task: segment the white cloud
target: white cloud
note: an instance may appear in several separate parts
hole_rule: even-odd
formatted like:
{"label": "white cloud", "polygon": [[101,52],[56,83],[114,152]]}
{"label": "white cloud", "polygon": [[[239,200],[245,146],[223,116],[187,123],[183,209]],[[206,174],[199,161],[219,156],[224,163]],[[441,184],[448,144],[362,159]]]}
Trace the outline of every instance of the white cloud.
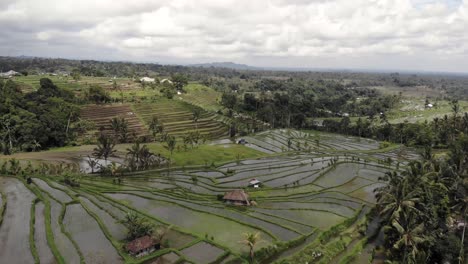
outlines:
{"label": "white cloud", "polygon": [[[65,0],[16,0],[10,1],[0,0],[0,24],[7,28],[0,36],[8,39],[1,42],[0,53],[13,53],[50,56],[56,45],[61,45],[58,56],[79,57],[76,50],[86,52],[81,56],[90,56],[94,54],[112,54],[111,59],[157,60],[161,58],[181,62],[231,59],[237,61],[256,64],[269,63],[275,60],[284,63],[285,59],[290,59],[289,63],[301,65],[302,57],[331,61],[338,56],[350,56],[355,62],[340,66],[340,60],[336,60],[334,67],[362,66],[371,68],[374,64],[356,60],[360,58],[388,56],[401,59],[400,65],[396,59],[395,67],[405,67],[406,57],[413,56],[438,61],[443,56],[453,57],[453,61],[460,61],[454,56],[467,57],[468,0],[449,0],[445,1],[431,0],[287,0],[180,0],[168,1],[132,0],[83,0],[79,1]],[[42,45],[36,50],[34,42],[48,42],[51,51],[43,53],[47,46]],[[443,58],[446,64],[437,66],[442,70],[450,68],[447,58]],[[468,63],[463,68],[468,71]]]}

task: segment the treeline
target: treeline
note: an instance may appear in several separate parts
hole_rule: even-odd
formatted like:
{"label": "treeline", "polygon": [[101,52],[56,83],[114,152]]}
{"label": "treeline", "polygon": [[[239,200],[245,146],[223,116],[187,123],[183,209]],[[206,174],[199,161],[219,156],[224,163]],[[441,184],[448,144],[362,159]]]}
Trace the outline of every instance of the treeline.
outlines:
{"label": "treeline", "polygon": [[383,95],[373,89],[366,88],[352,89],[341,84],[335,81],[312,80],[304,81],[290,79],[285,81],[271,80],[263,80],[256,82],[254,92],[246,92],[241,95],[237,92],[227,92],[222,94],[221,104],[227,108],[230,112],[243,112],[253,115],[258,119],[262,121],[267,122],[274,128],[281,127],[310,128],[314,126],[312,119],[318,117],[359,116],[375,116],[391,109],[401,98],[395,95]]}
{"label": "treeline", "polygon": [[74,94],[70,91],[58,88],[50,79],[45,78],[40,80],[40,86],[38,90],[25,95],[19,88],[17,84],[10,80],[6,81],[0,80],[0,151],[5,154],[9,154],[15,151],[34,151],[54,147],[63,146],[72,141],[80,129],[78,120],[80,110],[76,103]]}
{"label": "treeline", "polygon": [[197,81],[223,92],[235,89],[258,89],[254,87],[259,80],[310,80],[321,81],[333,80],[348,88],[357,88],[381,86],[385,87],[390,86],[403,87],[426,87],[436,90],[442,95],[461,98],[467,98],[468,75],[434,74],[388,73],[372,73],[345,71],[308,71],[302,70],[294,71],[259,69],[238,69],[214,67],[181,66],[175,65],[164,65],[153,63],[107,62],[88,60],[72,60],[47,58],[13,57],[0,57],[0,72],[12,70],[26,74],[53,73],[65,72],[69,73],[76,72],[86,76],[111,76],[127,77],[148,76],[152,77],[163,76],[170,76],[178,73],[189,75],[191,81]]}
{"label": "treeline", "polygon": [[468,134],[468,113],[461,113],[461,109],[457,100],[451,102],[453,114],[444,116],[443,118],[434,118],[432,122],[410,123],[407,122],[395,124],[390,124],[384,115],[375,116],[367,118],[360,118],[353,124],[347,116],[339,120],[324,120],[321,126],[313,127],[318,130],[371,138],[414,146],[428,146],[438,148],[446,148],[452,144],[459,137],[460,133]]}

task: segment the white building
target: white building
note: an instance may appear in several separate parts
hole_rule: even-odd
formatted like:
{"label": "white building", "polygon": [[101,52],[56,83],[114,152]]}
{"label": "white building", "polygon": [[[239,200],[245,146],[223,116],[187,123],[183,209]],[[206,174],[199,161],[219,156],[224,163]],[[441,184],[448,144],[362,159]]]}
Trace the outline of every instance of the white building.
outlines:
{"label": "white building", "polygon": [[11,78],[12,76],[16,76],[21,75],[21,74],[15,71],[11,70],[9,71],[4,73],[0,73],[0,77],[7,78]]}
{"label": "white building", "polygon": [[152,83],[156,82],[155,81],[155,79],[153,78],[148,77],[144,77],[140,79],[141,82]]}

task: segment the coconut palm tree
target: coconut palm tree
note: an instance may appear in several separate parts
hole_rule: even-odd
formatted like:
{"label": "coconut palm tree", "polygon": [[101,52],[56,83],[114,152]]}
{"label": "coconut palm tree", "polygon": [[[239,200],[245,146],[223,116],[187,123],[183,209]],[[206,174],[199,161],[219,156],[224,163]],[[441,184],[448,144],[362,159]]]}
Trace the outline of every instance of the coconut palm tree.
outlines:
{"label": "coconut palm tree", "polygon": [[378,193],[377,197],[378,205],[380,209],[380,214],[389,222],[398,217],[399,214],[404,210],[411,210],[419,214],[419,209],[415,206],[419,199],[418,195],[419,189],[411,190],[406,180],[403,181],[396,185],[397,186],[392,186],[387,189],[383,189]]}
{"label": "coconut palm tree", "polygon": [[149,129],[150,129],[153,135],[154,136],[152,137],[156,139],[156,135],[159,134],[163,135],[164,128],[163,123],[161,123],[156,115],[153,115],[149,125]]}
{"label": "coconut palm tree", "polygon": [[200,118],[202,114],[202,112],[200,108],[194,108],[192,114],[192,120],[194,121],[196,125],[196,129],[198,130],[198,121]]}
{"label": "coconut palm tree", "polygon": [[454,210],[460,213],[463,217],[464,223],[463,230],[461,236],[461,246],[459,256],[459,264],[463,263],[464,253],[464,243],[466,231],[466,228],[468,217],[467,218],[468,212],[468,194],[464,187],[460,187],[455,198],[456,203],[453,207]]}
{"label": "coconut palm tree", "polygon": [[90,157],[89,155],[88,158],[87,163],[91,170],[91,173],[94,174],[94,171],[96,167],[98,164],[97,160],[94,160],[96,159]]}
{"label": "coconut palm tree", "polygon": [[104,158],[107,162],[108,157],[115,153],[116,151],[115,149],[114,151],[115,144],[113,140],[108,136],[107,136],[102,133],[98,139],[98,144],[96,148],[94,148],[94,150],[93,155],[98,158]]}
{"label": "coconut palm tree", "polygon": [[41,145],[38,141],[34,139],[31,144],[32,149],[34,152],[40,149],[41,147]]}
{"label": "coconut palm tree", "polygon": [[427,240],[426,236],[423,234],[426,232],[424,224],[417,220],[416,216],[414,213],[407,211],[401,211],[398,218],[392,221],[392,226],[397,232],[399,236],[398,240],[394,244],[393,248],[403,252],[403,256],[402,263],[417,263],[417,260],[422,252],[419,251],[419,246]]}
{"label": "coconut palm tree", "polygon": [[164,146],[166,149],[170,151],[171,159],[172,157],[172,155],[174,150],[176,146],[176,140],[174,136],[168,136],[166,139],[166,146]]}
{"label": "coconut palm tree", "polygon": [[258,233],[245,233],[244,236],[244,240],[240,241],[240,243],[242,243],[249,247],[249,253],[251,261],[252,264],[254,261],[254,250],[256,245],[262,241],[260,235],[260,233],[256,232]]}
{"label": "coconut palm tree", "polygon": [[129,168],[132,170],[137,170],[139,169],[140,159],[141,150],[140,143],[141,142],[137,141],[129,148],[127,148],[127,153],[126,157],[128,164]]}

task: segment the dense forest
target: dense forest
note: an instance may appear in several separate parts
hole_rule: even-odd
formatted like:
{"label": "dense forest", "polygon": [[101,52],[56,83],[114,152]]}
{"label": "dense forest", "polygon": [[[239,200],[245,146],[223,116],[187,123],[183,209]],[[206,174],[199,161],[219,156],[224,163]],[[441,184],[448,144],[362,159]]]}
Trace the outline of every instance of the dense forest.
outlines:
{"label": "dense forest", "polygon": [[[378,203],[373,217],[379,217],[385,236],[384,245],[387,261],[393,263],[463,263],[466,226],[468,211],[468,138],[465,132],[457,130],[458,133],[451,134],[449,141],[449,154],[445,157],[436,157],[432,152],[430,145],[426,147],[422,155],[422,161],[412,162],[406,170],[390,172],[383,178],[387,185],[375,190]],[[457,228],[457,223],[465,223],[461,229]]]}
{"label": "dense forest", "polygon": [[40,87],[37,91],[25,94],[20,90],[15,82],[0,80],[0,137],[1,141],[0,148],[4,154],[10,154],[13,150],[28,151],[37,150],[55,146],[63,146],[73,140],[77,128],[74,124],[78,117],[80,109],[76,104],[76,100],[75,95],[71,92],[57,87],[50,79],[45,78],[40,80]]}

